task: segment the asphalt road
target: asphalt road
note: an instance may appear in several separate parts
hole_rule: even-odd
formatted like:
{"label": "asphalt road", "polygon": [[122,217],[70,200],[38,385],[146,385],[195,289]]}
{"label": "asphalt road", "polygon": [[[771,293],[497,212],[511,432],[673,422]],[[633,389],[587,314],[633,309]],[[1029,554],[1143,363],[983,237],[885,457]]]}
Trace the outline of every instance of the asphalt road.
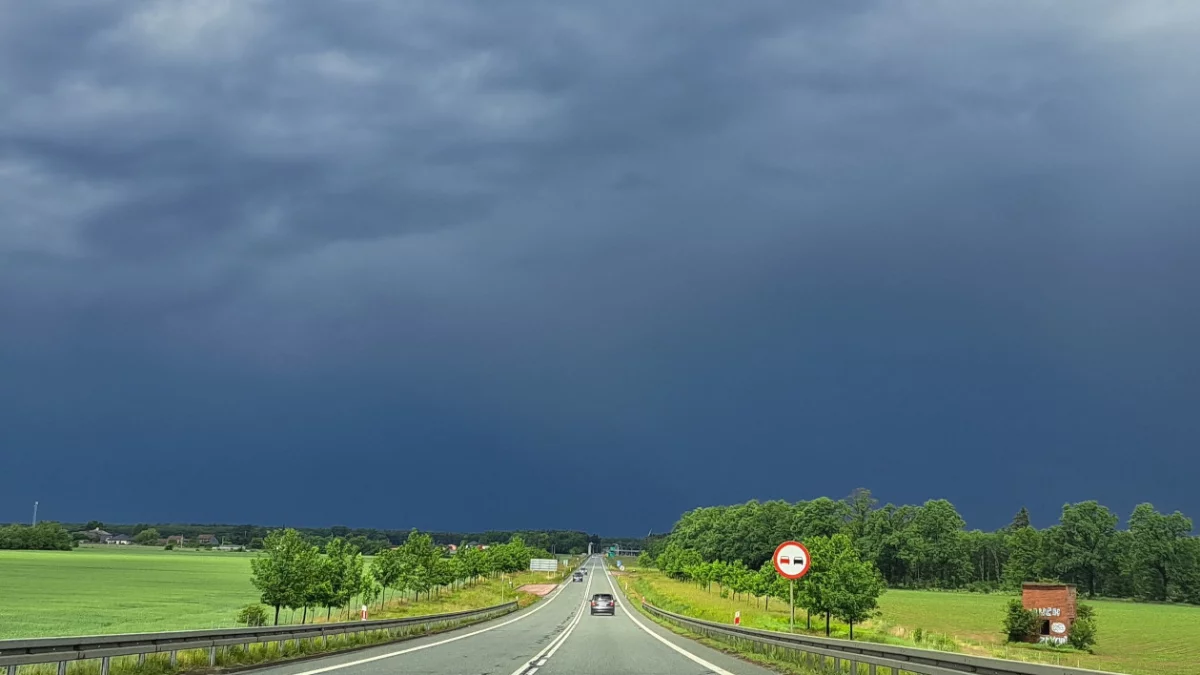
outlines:
{"label": "asphalt road", "polygon": [[[358,652],[258,670],[266,675],[317,675],[325,672],[340,675],[391,675],[403,673],[447,675],[569,675],[597,674],[682,675],[770,675],[771,671],[752,665],[671,633],[632,610],[598,557],[588,560],[589,573],[584,583],[568,582],[535,605],[499,619],[432,636],[386,645]],[[619,598],[615,616],[589,615],[587,602],[593,593],[610,593]]]}

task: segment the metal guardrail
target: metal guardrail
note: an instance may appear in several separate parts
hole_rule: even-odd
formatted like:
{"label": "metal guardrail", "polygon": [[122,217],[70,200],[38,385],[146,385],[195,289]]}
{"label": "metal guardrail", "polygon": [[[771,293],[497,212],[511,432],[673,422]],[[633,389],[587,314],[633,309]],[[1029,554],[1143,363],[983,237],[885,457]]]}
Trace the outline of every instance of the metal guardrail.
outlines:
{"label": "metal guardrail", "polygon": [[[710,638],[736,643],[748,643],[759,652],[797,652],[805,665],[819,672],[861,674],[864,670],[869,675],[879,675],[878,668],[888,668],[891,674],[914,673],[921,675],[960,675],[967,673],[978,675],[1117,675],[1098,671],[1054,665],[1031,663],[924,649],[769,631],[694,619],[658,608],[643,600],[642,607],[651,614]],[[842,663],[848,663],[848,670]]]}
{"label": "metal guardrail", "polygon": [[24,665],[58,663],[58,675],[66,675],[68,662],[95,659],[101,659],[100,675],[109,675],[110,660],[115,657],[138,656],[140,664],[148,654],[168,653],[171,665],[175,667],[178,651],[208,649],[209,666],[216,665],[218,650],[225,648],[263,643],[279,643],[281,650],[288,641],[319,640],[327,647],[330,637],[358,633],[386,631],[397,637],[403,629],[421,626],[427,632],[434,627],[489,619],[515,611],[519,607],[515,601],[487,608],[450,613],[380,620],[241,628],[85,636],[0,640],[0,667],[7,667],[7,675],[17,675],[17,669]]}

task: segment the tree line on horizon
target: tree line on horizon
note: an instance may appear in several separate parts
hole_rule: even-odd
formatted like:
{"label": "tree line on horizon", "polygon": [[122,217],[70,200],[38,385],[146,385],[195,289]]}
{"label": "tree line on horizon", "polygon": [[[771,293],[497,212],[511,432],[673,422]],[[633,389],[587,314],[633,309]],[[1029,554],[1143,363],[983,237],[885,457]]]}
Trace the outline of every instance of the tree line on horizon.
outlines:
{"label": "tree line on horizon", "polygon": [[[29,525],[14,524],[0,528],[0,549],[24,549],[69,550],[72,546],[72,539],[79,540],[84,537],[72,534],[99,528],[112,534],[127,534],[138,543],[153,543],[146,537],[139,541],[137,537],[152,530],[155,537],[181,536],[194,546],[202,533],[216,535],[222,543],[254,550],[264,548],[266,538],[270,532],[281,528],[253,525],[156,523],[110,524],[95,520],[84,523],[55,523],[48,520],[38,524],[41,528],[35,536]],[[485,544],[489,545],[507,543],[516,535],[530,546],[557,554],[585,554],[590,542],[596,550],[612,544],[641,548],[644,540],[639,538],[607,537],[571,530],[489,530],[480,532],[427,532],[435,545]],[[308,542],[323,550],[331,540],[340,539],[364,555],[372,556],[405,542],[411,531],[334,526],[326,528],[293,528]]]}
{"label": "tree line on horizon", "polygon": [[[687,576],[686,565],[677,562],[682,551],[694,552],[691,562],[736,564],[759,571],[780,542],[791,539],[806,541],[844,536],[860,560],[872,564],[888,587],[1015,591],[1026,581],[1056,581],[1075,584],[1085,595],[1200,604],[1200,537],[1194,536],[1192,520],[1180,513],[1163,514],[1147,503],[1137,505],[1120,529],[1120,518],[1096,500],[1063,505],[1058,524],[1039,529],[1032,526],[1027,509],[1021,508],[1009,524],[995,531],[967,530],[966,523],[949,501],[937,498],[920,505],[879,505],[868,490],[860,489],[844,499],[821,498],[793,503],[781,500],[696,508],[684,514],[668,536],[653,539],[647,547],[647,559],[675,576]],[[659,559],[669,548],[672,552],[665,560]]]}

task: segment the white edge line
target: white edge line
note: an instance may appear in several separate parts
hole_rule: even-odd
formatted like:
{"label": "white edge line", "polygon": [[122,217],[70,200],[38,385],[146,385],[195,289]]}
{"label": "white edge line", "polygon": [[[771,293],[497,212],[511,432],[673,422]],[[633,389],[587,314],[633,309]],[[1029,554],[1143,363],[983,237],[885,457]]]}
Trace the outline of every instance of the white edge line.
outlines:
{"label": "white edge line", "polygon": [[560,585],[559,589],[543,603],[526,613],[512,619],[468,633],[429,643],[353,661],[331,665],[320,668],[292,674],[293,675],[314,675],[344,668],[352,667],[417,651],[457,641],[509,625],[530,616],[550,604],[568,586]]}
{"label": "white edge line", "polygon": [[[734,674],[698,656],[675,644],[648,628],[632,615],[636,610],[628,607],[623,613],[641,629],[673,650],[700,665],[720,675],[732,675]],[[614,595],[618,594],[606,566],[604,571]],[[626,603],[632,602],[625,596]]]}

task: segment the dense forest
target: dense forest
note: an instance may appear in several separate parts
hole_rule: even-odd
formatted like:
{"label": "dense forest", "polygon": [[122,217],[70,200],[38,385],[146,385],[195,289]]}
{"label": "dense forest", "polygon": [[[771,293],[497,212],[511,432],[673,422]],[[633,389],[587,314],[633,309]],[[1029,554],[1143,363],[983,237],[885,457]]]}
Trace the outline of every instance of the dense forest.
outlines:
{"label": "dense forest", "polygon": [[1031,525],[1028,512],[1022,507],[1009,525],[992,532],[969,529],[950,501],[938,499],[919,505],[879,506],[868,490],[858,490],[843,500],[824,498],[798,502],[773,501],[698,508],[684,514],[667,537],[650,540],[647,558],[658,559],[670,545],[673,553],[663,560],[668,562],[680,559],[674,552],[693,551],[705,561],[737,562],[756,570],[769,560],[776,545],[785,540],[847,535],[861,559],[874,565],[890,587],[986,590],[1017,589],[1022,582],[1056,580],[1075,584],[1087,595],[1200,604],[1200,538],[1192,535],[1192,521],[1181,513],[1162,514],[1149,504],[1138,505],[1124,522],[1108,508],[1093,501],[1064,505],[1057,524],[1040,530]]}

